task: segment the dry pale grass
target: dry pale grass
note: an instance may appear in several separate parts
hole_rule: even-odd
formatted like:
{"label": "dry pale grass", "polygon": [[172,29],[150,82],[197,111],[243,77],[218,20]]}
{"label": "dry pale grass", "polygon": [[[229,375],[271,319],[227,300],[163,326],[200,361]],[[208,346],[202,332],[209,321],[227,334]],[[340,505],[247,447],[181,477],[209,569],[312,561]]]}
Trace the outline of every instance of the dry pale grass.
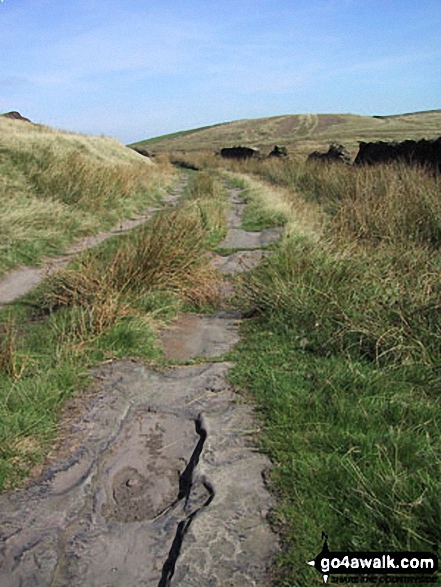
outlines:
{"label": "dry pale grass", "polygon": [[332,232],[336,237],[346,239],[354,238],[367,240],[371,242],[388,241],[392,243],[405,243],[414,242],[420,245],[438,248],[441,244],[441,188],[438,177],[421,168],[413,168],[403,165],[389,165],[370,168],[352,170],[348,177],[350,184],[349,188],[341,191],[338,209],[332,220],[331,227]]}
{"label": "dry pale grass", "polygon": [[[140,155],[125,147],[116,139],[103,136],[98,137],[54,129],[43,125],[34,125],[21,121],[0,117],[0,128],[1,148],[32,152],[49,146],[61,152],[68,150],[75,150],[90,157],[98,162],[103,162],[110,165],[131,162],[135,163],[140,161]],[[154,165],[150,159],[144,158],[147,165]]]}
{"label": "dry pale grass", "polygon": [[[441,218],[441,189],[438,179],[423,169],[398,165],[369,168],[355,168],[338,165],[296,165],[279,162],[271,165],[271,172],[286,173],[284,183],[292,185],[283,198],[288,201],[300,202],[300,213],[293,213],[292,235],[310,236],[306,240],[286,239],[279,251],[250,276],[244,276],[242,296],[253,310],[275,316],[283,316],[284,321],[302,325],[308,339],[318,336],[323,353],[333,348],[373,359],[382,365],[419,364],[431,369],[439,362],[440,327],[439,322]],[[275,209],[284,191],[264,184],[259,193],[263,205]],[[303,202],[322,218],[321,234],[309,220],[309,234],[302,228],[308,225],[308,218],[300,220]]]}
{"label": "dry pale grass", "polygon": [[44,306],[52,312],[57,309],[70,307],[76,310],[71,316],[71,332],[75,339],[83,342],[92,340],[107,330],[124,317],[136,314],[136,300],[151,292],[168,292],[198,308],[215,304],[219,301],[220,277],[210,264],[210,258],[205,248],[207,235],[197,212],[191,206],[184,210],[165,211],[157,216],[149,227],[134,233],[109,259],[90,254],[83,259],[75,269],[69,269],[56,273],[47,284]]}
{"label": "dry pale grass", "polygon": [[[251,161],[244,163],[235,163],[236,170],[263,179],[273,185],[287,188],[288,194],[285,199],[292,198],[294,202],[306,202],[320,208],[329,217],[327,235],[331,238],[368,241],[372,244],[387,240],[403,243],[411,241],[423,246],[438,247],[441,241],[441,185],[438,177],[424,168],[402,164],[380,165],[372,167],[357,167],[319,162],[306,163],[295,159],[283,160],[272,159],[264,161]],[[267,203],[272,202],[269,196]]]}
{"label": "dry pale grass", "polygon": [[157,164],[125,147],[116,140],[103,137],[90,137],[57,131],[44,127],[0,117],[0,233],[2,237],[0,244],[0,274],[20,263],[35,262],[43,255],[65,248],[74,238],[107,228],[122,218],[132,216],[147,205],[158,199],[175,180],[176,174],[167,161]]}
{"label": "dry pale grass", "polygon": [[294,191],[271,185],[258,179],[249,176],[243,173],[234,173],[228,172],[226,176],[239,181],[248,192],[253,200],[257,201],[263,210],[280,215],[286,219],[285,232],[287,236],[294,234],[307,237],[313,240],[318,239],[322,233],[325,217],[323,213],[316,203],[306,201],[302,194],[298,190]]}

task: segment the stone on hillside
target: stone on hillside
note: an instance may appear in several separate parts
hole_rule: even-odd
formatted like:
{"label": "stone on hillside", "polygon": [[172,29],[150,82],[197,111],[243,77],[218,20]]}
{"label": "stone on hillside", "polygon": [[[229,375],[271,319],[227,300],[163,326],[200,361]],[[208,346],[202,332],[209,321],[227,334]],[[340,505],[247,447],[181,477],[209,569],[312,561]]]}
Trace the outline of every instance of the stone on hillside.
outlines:
{"label": "stone on hillside", "polygon": [[309,155],[307,160],[311,161],[338,162],[348,164],[350,163],[350,156],[348,152],[343,145],[332,143],[329,147],[328,151],[324,152],[314,151]]}

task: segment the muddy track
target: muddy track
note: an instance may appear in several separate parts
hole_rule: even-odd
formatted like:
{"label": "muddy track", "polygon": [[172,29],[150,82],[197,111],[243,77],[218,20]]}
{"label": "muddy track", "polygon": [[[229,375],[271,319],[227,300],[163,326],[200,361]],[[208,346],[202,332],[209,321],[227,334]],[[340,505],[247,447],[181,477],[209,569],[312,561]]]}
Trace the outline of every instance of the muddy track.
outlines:
{"label": "muddy track", "polygon": [[[268,459],[257,451],[252,439],[256,427],[251,406],[240,402],[226,380],[232,363],[209,360],[223,354],[237,343],[240,315],[226,311],[213,315],[181,315],[162,336],[165,355],[176,362],[199,358],[197,365],[178,365],[161,374],[132,361],[118,361],[94,368],[94,391],[70,426],[62,452],[65,456],[49,466],[39,480],[28,488],[0,495],[0,586],[9,587],[145,587],[211,586],[215,587],[268,585],[267,566],[279,546],[266,520],[273,503],[263,481],[265,471],[270,465]],[[224,273],[236,273],[260,261],[257,257],[250,260],[245,253],[218,265]],[[230,242],[238,228],[243,204],[238,200],[239,190],[232,190],[234,220],[225,241]]]}
{"label": "muddy track", "polygon": [[17,269],[0,278],[0,308],[29,292],[48,276],[67,266],[74,256],[78,253],[93,247],[113,236],[127,232],[144,223],[152,217],[154,213],[164,206],[174,205],[184,189],[187,181],[187,175],[182,175],[176,187],[162,198],[162,207],[148,207],[144,212],[133,219],[121,220],[114,229],[84,238],[74,243],[65,254],[54,257],[44,257],[39,266],[35,267],[24,266]]}

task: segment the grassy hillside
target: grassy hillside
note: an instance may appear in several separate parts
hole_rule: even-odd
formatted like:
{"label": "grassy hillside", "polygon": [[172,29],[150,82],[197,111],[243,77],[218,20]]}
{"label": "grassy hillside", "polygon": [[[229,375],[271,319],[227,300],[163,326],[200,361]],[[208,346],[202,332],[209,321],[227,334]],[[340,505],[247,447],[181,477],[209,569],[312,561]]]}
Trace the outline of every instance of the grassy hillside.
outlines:
{"label": "grassy hillside", "polygon": [[149,146],[155,151],[199,151],[203,150],[216,151],[221,148],[240,144],[259,148],[267,154],[275,144],[286,146],[291,152],[305,155],[318,148],[325,148],[333,141],[342,142],[355,156],[358,146],[358,141],[419,139],[424,138],[434,138],[441,135],[441,110],[380,117],[345,114],[312,114],[288,115],[257,119],[244,120],[192,130],[138,142],[134,144]]}
{"label": "grassy hillside", "polygon": [[45,126],[32,124],[22,120],[0,116],[0,275],[18,264],[36,262],[44,255],[58,252],[67,246],[73,239],[112,226],[121,218],[130,216],[159,197],[161,193],[173,180],[173,171],[169,166],[157,164],[127,148],[116,140],[102,137],[94,137],[57,131]]}

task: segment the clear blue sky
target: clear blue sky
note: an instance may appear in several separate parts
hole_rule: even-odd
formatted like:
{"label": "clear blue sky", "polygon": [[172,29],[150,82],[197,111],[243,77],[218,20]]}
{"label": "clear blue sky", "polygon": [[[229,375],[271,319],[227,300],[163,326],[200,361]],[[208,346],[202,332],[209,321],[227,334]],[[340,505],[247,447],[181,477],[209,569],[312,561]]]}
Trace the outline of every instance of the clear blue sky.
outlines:
{"label": "clear blue sky", "polygon": [[441,0],[0,0],[0,111],[17,110],[34,121],[70,130],[115,136],[125,143],[178,130],[238,119],[311,112],[332,113],[385,114],[441,108]]}

